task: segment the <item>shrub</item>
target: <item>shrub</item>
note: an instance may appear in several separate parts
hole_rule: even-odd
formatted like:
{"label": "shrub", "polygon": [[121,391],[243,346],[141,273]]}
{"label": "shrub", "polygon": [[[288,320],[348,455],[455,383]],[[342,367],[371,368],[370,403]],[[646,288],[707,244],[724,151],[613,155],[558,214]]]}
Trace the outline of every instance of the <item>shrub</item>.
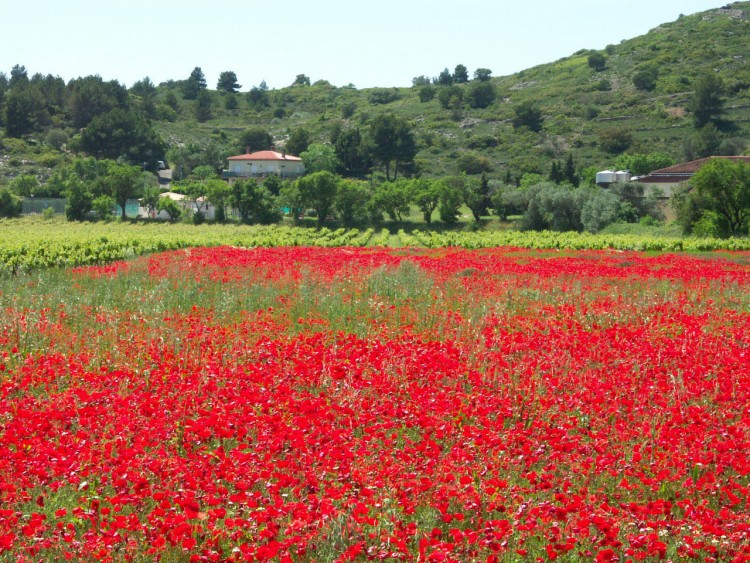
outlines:
{"label": "shrub", "polygon": [[0,188],[0,217],[18,217],[21,213],[21,198],[12,193],[8,188]]}
{"label": "shrub", "polygon": [[49,131],[46,137],[46,144],[55,149],[55,150],[59,150],[67,143],[69,139],[67,134],[64,130],[55,128]]}
{"label": "shrub", "polygon": [[115,206],[115,201],[111,196],[105,195],[100,195],[92,201],[92,208],[98,219],[105,221],[112,219],[113,215],[113,210]]}
{"label": "shrub", "polygon": [[391,103],[400,99],[402,94],[395,88],[388,89],[384,88],[376,88],[371,91],[368,97],[370,103],[378,105],[383,105]]}
{"label": "shrub", "polygon": [[604,55],[600,53],[596,52],[589,55],[587,61],[589,68],[590,68],[596,71],[603,71],[606,67],[606,59]]}
{"label": "shrub", "polygon": [[602,131],[599,135],[599,140],[600,148],[604,151],[611,154],[618,154],[623,152],[629,148],[633,141],[633,136],[631,132],[624,129],[612,128]]}

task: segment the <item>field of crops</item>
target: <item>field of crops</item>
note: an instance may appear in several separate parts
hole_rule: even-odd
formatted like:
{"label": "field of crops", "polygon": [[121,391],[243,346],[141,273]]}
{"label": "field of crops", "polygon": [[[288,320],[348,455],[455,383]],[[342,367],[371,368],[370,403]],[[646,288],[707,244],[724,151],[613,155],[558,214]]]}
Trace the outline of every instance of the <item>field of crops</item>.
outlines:
{"label": "field of crops", "polygon": [[0,560],[220,561],[225,560],[328,561],[367,560],[500,561],[534,560],[589,561],[659,560],[745,561],[750,553],[750,256],[743,252],[696,256],[599,250],[324,248],[242,248],[222,247],[171,250],[104,266],[39,271],[0,278]]}
{"label": "field of crops", "polygon": [[277,225],[268,226],[171,224],[167,223],[80,223],[44,220],[40,218],[25,218],[13,220],[0,220],[0,277],[53,267],[69,267],[102,264],[160,251],[192,247],[235,246],[239,247],[318,246],[328,247],[391,246],[436,248],[457,247],[474,249],[504,246],[538,249],[606,249],[660,251],[750,250],[750,239],[663,238],[633,235],[598,235],[575,233],[500,231],[465,232],[461,231],[436,232],[427,230],[381,229],[318,229]]}

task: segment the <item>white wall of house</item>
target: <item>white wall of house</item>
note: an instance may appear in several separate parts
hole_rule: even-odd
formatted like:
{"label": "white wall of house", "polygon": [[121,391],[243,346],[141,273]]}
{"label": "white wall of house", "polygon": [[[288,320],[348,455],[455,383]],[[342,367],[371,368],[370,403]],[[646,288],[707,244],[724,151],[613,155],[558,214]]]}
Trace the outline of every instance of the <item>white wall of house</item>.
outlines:
{"label": "white wall of house", "polygon": [[236,160],[234,161],[230,160],[228,164],[228,172],[234,174],[241,176],[253,176],[274,174],[284,176],[288,175],[293,176],[298,176],[304,173],[304,166],[301,161],[275,160]]}
{"label": "white wall of house", "polygon": [[666,199],[670,198],[672,194],[681,183],[673,182],[675,183],[649,183],[643,182],[644,190],[644,196],[649,196],[656,190],[660,190],[660,197],[666,198]]}

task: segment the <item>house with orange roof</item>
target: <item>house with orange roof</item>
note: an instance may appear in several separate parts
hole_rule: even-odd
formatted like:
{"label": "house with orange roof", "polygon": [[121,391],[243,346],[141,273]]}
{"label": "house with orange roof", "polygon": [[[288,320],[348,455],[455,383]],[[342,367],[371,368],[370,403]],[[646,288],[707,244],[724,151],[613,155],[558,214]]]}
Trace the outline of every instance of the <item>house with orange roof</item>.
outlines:
{"label": "house with orange roof", "polygon": [[288,154],[283,149],[281,152],[272,149],[250,153],[249,149],[245,154],[234,156],[228,158],[228,168],[223,173],[223,178],[232,183],[238,179],[251,178],[263,178],[274,175],[284,178],[297,178],[305,174],[305,169],[301,158]]}

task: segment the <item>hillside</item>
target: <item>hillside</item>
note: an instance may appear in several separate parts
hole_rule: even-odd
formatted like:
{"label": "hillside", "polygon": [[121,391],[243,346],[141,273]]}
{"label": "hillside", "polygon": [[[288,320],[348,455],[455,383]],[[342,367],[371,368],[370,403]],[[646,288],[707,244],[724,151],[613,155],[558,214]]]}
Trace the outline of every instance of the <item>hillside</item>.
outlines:
{"label": "hillside", "polygon": [[[740,139],[740,149],[745,149],[750,117],[750,75],[746,47],[750,38],[750,2],[737,2],[729,8],[688,15],[653,29],[647,34],[601,50],[607,61],[603,71],[591,70],[587,60],[592,51],[581,51],[565,58],[512,75],[491,79],[497,90],[497,100],[487,109],[443,108],[437,97],[425,103],[419,101],[419,87],[395,89],[397,100],[386,104],[374,104],[369,101],[379,93],[374,89],[337,88],[323,82],[307,86],[294,86],[269,92],[270,105],[260,111],[245,107],[231,111],[216,109],[213,120],[200,124],[184,117],[192,115],[188,104],[181,106],[180,117],[175,123],[161,122],[157,126],[170,142],[203,142],[210,137],[231,139],[249,125],[266,126],[280,143],[297,127],[306,127],[315,141],[328,142],[330,129],[339,123],[345,126],[363,126],[378,113],[392,112],[414,121],[420,145],[417,160],[425,174],[439,175],[455,172],[455,160],[465,151],[474,151],[489,158],[497,176],[508,170],[514,175],[534,171],[547,173],[550,158],[563,158],[571,151],[579,167],[610,167],[617,156],[602,149],[602,134],[626,130],[634,137],[628,152],[664,152],[678,161],[684,159],[687,145],[698,136],[688,109],[695,81],[702,73],[717,72],[726,85],[726,116],[738,129],[721,134],[725,147]],[[540,134],[512,126],[515,106],[526,101],[536,104],[545,116]],[[635,73],[653,66],[658,73],[653,91],[638,90],[633,83]],[[219,93],[215,93],[215,106],[220,106]],[[352,116],[346,119],[341,116],[353,110]],[[457,86],[466,91],[471,83]]]}
{"label": "hillside", "polygon": [[[373,116],[390,112],[413,122],[418,144],[415,170],[431,176],[457,173],[458,159],[467,152],[484,159],[494,176],[517,178],[528,172],[548,174],[552,159],[565,159],[571,153],[578,169],[614,167],[619,153],[663,153],[678,161],[707,152],[728,153],[746,152],[750,129],[750,71],[746,46],[750,38],[750,2],[736,2],[723,8],[687,16],[655,28],[647,34],[597,51],[582,50],[568,57],[509,76],[491,78],[497,99],[486,108],[471,108],[467,97],[476,80],[454,86],[432,86],[434,99],[420,102],[420,86],[397,89],[361,89],[333,86],[324,81],[262,92],[262,102],[251,103],[249,93],[228,94],[209,89],[212,117],[201,123],[195,119],[195,101],[182,98],[181,80],[161,84],[155,89],[156,118],[152,125],[170,147],[185,146],[196,152],[208,150],[207,162],[216,162],[238,150],[238,135],[250,126],[261,126],[270,132],[276,145],[281,146],[297,128],[307,129],[311,142],[329,142],[333,129],[358,127],[365,131]],[[720,131],[697,131],[688,107],[698,78],[707,72],[721,76],[725,87],[726,126]],[[31,134],[26,145],[14,139],[2,139],[1,178],[28,171],[42,176],[49,171],[36,162],[44,151]],[[518,109],[526,104],[541,111],[543,119],[540,132],[512,125]],[[457,95],[446,104],[440,104],[440,91],[452,87]],[[604,68],[596,71],[589,62],[595,53],[604,57]],[[128,95],[136,108],[143,101],[131,87]],[[234,98],[237,108],[226,109],[228,96]],[[68,125],[66,132],[74,140],[78,131]],[[633,83],[640,72],[640,90]],[[47,156],[52,166],[60,159]]]}

